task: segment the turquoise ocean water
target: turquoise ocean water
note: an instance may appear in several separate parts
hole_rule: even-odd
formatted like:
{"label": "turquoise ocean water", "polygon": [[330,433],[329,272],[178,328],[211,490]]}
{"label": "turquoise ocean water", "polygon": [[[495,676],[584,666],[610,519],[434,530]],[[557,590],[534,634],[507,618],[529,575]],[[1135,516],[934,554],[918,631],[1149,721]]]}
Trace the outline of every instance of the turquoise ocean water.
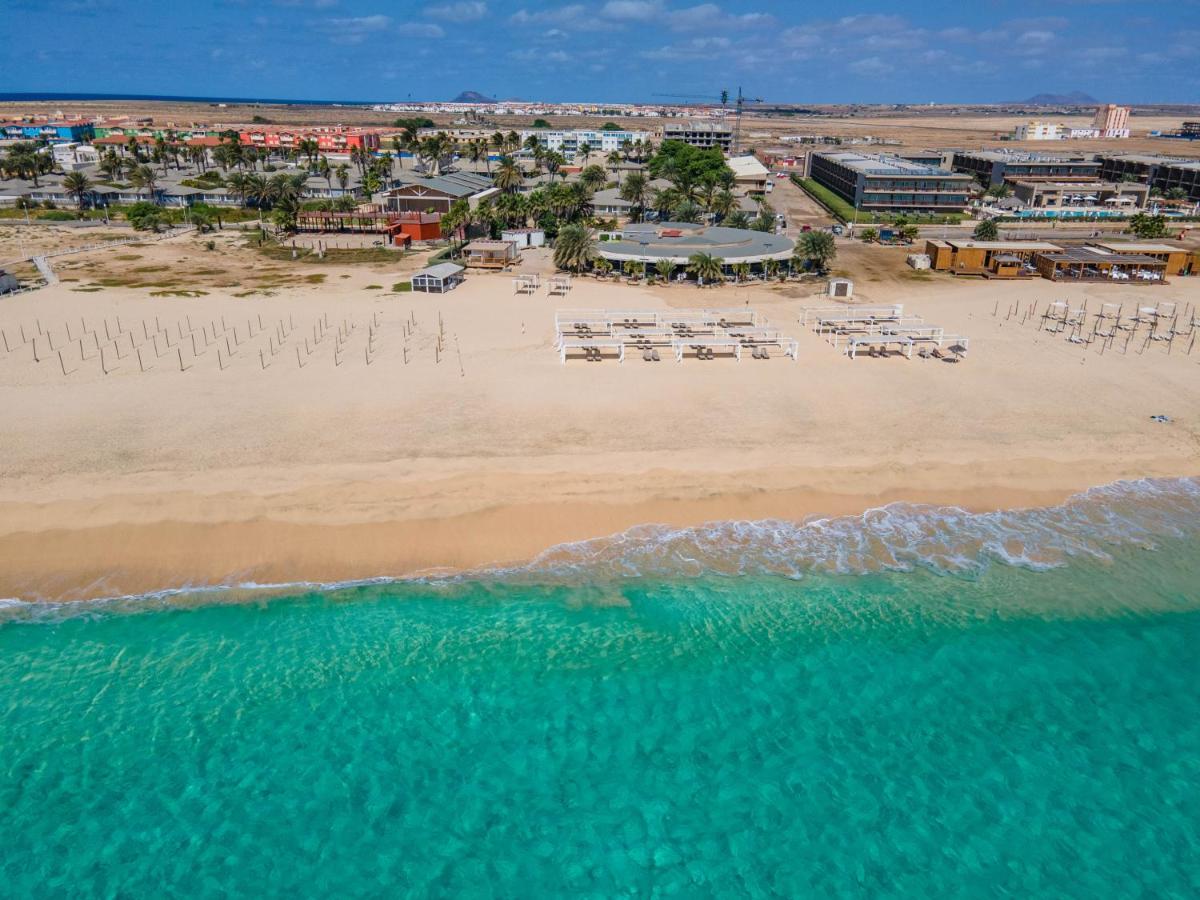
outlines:
{"label": "turquoise ocean water", "polygon": [[10,603],[0,608],[0,887],[3,897],[798,896],[1183,898],[1200,896],[1200,483],[1165,481],[1113,485],[1054,509],[985,515],[897,506],[859,517],[804,523],[732,523],[682,531],[651,528],[549,552],[526,567],[438,581],[177,594],[57,607]]}

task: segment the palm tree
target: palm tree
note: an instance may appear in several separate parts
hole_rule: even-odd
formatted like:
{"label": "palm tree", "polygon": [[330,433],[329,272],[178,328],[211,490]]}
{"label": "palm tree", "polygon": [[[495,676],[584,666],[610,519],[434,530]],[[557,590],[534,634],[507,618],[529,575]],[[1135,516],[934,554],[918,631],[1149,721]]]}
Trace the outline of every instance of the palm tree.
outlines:
{"label": "palm tree", "polygon": [[25,177],[31,177],[35,187],[39,186],[38,177],[41,171],[41,161],[42,151],[32,142],[20,142],[9,147],[6,163],[7,168],[20,174]]}
{"label": "palm tree", "polygon": [[84,198],[91,192],[92,182],[85,173],[77,171],[72,171],[65,176],[62,183],[63,188],[75,197],[81,211],[84,207]]}
{"label": "palm tree", "polygon": [[632,280],[637,281],[641,279],[645,272],[645,264],[639,261],[629,261],[624,264],[624,273]]}
{"label": "palm tree", "polygon": [[685,199],[678,203],[673,209],[671,213],[671,220],[682,223],[699,223],[701,219],[703,211],[698,205],[691,201]]}
{"label": "palm tree", "polygon": [[606,160],[613,173],[614,180],[620,185],[619,168],[622,162],[621,154],[617,150],[613,150],[608,155]]}
{"label": "palm tree", "polygon": [[640,221],[644,212],[648,197],[648,181],[644,173],[635,171],[626,176],[624,183],[619,187],[619,196],[631,205],[630,213],[632,221]]}
{"label": "palm tree", "polygon": [[263,210],[270,205],[273,198],[273,192],[271,182],[267,179],[258,175],[246,175],[244,185],[245,195],[248,200],[253,201],[258,210],[260,227],[263,225]]}
{"label": "palm tree", "polygon": [[114,151],[110,149],[100,161],[98,166],[100,170],[105,176],[107,180],[112,181],[119,180],[124,166],[123,161],[118,157]]}
{"label": "palm tree", "polygon": [[512,158],[506,155],[501,157],[494,179],[496,186],[502,191],[509,193],[518,191],[523,180],[523,176],[520,169]]}
{"label": "palm tree", "polygon": [[151,201],[157,203],[156,189],[157,175],[150,166],[143,164],[134,167],[129,174],[129,183],[140,192],[145,189]]}
{"label": "palm tree", "polygon": [[239,204],[244,205],[251,187],[248,174],[241,172],[235,172],[226,177],[225,183],[227,190],[238,200]]}
{"label": "palm tree", "polygon": [[521,143],[519,134],[514,130],[510,130],[505,137],[507,147],[509,147],[511,151],[515,151],[520,148]]}
{"label": "palm tree", "polygon": [[338,181],[340,188],[344,194],[348,187],[350,178],[348,166],[344,163],[339,165],[333,170]]}
{"label": "palm tree", "polygon": [[975,228],[972,236],[977,240],[984,241],[994,241],[998,240],[999,234],[999,229],[996,222],[992,219],[986,219],[979,222]]}
{"label": "palm tree", "polygon": [[711,198],[707,206],[708,210],[715,215],[718,221],[722,221],[734,212],[738,208],[737,201],[731,191],[722,189],[717,191]]}
{"label": "palm tree", "polygon": [[656,273],[664,283],[669,283],[674,271],[675,265],[670,259],[663,258],[656,261],[655,266]]}
{"label": "palm tree", "polygon": [[820,231],[810,231],[801,235],[797,250],[798,255],[808,264],[815,268],[821,274],[827,271],[829,263],[836,257],[836,247],[831,233]]}
{"label": "palm tree", "polygon": [[561,167],[565,162],[565,158],[559,153],[555,151],[551,151],[546,154],[544,158],[547,171],[552,178],[561,171]]}
{"label": "palm tree", "polygon": [[766,279],[770,279],[777,276],[780,270],[780,262],[776,259],[769,258],[763,261],[763,272]]}
{"label": "palm tree", "polygon": [[588,267],[596,256],[596,241],[590,230],[580,224],[570,224],[561,229],[555,241],[554,254],[555,265],[560,269],[580,273]]}
{"label": "palm tree", "polygon": [[749,280],[751,272],[751,267],[749,263],[745,262],[740,262],[732,265],[731,269],[737,282],[741,282]]}
{"label": "palm tree", "polygon": [[576,157],[582,156],[583,161],[582,165],[586,166],[592,150],[592,148],[589,142],[585,141],[577,148]]}
{"label": "palm tree", "polygon": [[669,218],[673,209],[680,204],[681,198],[678,191],[674,188],[663,188],[655,191],[652,200],[652,204],[654,208],[658,213],[660,219]]}
{"label": "palm tree", "polygon": [[687,266],[687,271],[697,278],[699,284],[712,283],[720,283],[725,279],[722,272],[723,260],[710,254],[702,252],[690,255]]}
{"label": "palm tree", "polygon": [[594,164],[585,167],[580,174],[580,182],[584,184],[589,190],[593,192],[603,186],[607,180],[607,176],[603,167]]}
{"label": "palm tree", "polygon": [[[482,159],[486,158],[487,154],[480,141],[476,140],[471,140],[468,145],[467,150],[467,155],[472,164],[477,167],[477,163]],[[488,171],[490,175],[490,159],[488,162]]]}
{"label": "palm tree", "polygon": [[750,226],[749,216],[743,211],[737,208],[723,223],[724,225],[731,228],[746,229]]}

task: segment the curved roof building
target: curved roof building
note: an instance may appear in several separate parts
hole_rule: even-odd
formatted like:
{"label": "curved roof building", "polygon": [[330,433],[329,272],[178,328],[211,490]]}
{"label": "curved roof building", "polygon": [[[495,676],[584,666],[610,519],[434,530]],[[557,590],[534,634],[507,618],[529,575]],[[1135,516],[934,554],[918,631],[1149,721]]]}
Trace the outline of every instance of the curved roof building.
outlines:
{"label": "curved roof building", "polygon": [[743,263],[760,263],[767,259],[787,260],[792,256],[795,244],[786,236],[735,228],[670,222],[630,224],[622,229],[620,240],[600,241],[597,247],[599,255],[613,262],[637,261],[651,263],[666,259],[680,265],[686,264],[691,256],[697,253],[706,253],[724,260],[726,264]]}

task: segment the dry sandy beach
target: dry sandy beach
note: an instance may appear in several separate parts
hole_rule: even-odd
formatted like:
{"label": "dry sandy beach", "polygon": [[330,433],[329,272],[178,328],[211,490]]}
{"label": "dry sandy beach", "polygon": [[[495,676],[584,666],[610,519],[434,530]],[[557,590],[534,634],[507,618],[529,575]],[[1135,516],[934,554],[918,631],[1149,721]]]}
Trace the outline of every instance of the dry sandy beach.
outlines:
{"label": "dry sandy beach", "polygon": [[[611,534],[641,523],[695,524],[716,520],[844,514],[899,500],[991,508],[1054,503],[1083,488],[1133,476],[1200,475],[1200,349],[1160,344],[1106,350],[1073,345],[1006,311],[1052,300],[1184,305],[1198,300],[1193,279],[1156,287],[965,281],[904,271],[901,251],[869,249],[892,268],[867,270],[855,293],[861,302],[894,303],[972,341],[965,361],[847,358],[796,322],[803,306],[824,305],[817,285],[657,289],[581,280],[564,302],[546,295],[514,296],[508,275],[476,275],[445,297],[392,293],[390,287],[418,258],[393,266],[319,266],[282,272],[227,242],[206,256],[196,239],[187,237],[124,252],[138,259],[114,263],[115,251],[62,259],[60,284],[0,302],[0,323],[12,352],[0,347],[0,597],[74,599],[214,583],[340,580],[517,562],[557,543]],[[799,341],[799,359],[570,363],[562,367],[552,345],[556,307],[728,307],[748,304]],[[93,285],[122,267],[147,279],[183,276],[202,294],[182,297],[169,288]],[[118,315],[127,344],[102,362],[80,332],[116,332]],[[853,269],[862,245],[843,244],[837,266]],[[19,337],[43,329],[38,354]],[[281,349],[274,344],[280,326],[291,330]]]}

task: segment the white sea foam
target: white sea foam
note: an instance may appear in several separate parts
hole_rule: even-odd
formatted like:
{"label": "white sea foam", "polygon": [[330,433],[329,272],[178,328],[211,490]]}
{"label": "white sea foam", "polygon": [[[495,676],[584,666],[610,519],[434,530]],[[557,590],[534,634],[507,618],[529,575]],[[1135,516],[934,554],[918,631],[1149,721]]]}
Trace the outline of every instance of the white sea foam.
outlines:
{"label": "white sea foam", "polygon": [[855,515],[798,521],[778,520],[712,522],[698,527],[639,526],[616,535],[552,547],[525,564],[501,570],[507,576],[594,577],[656,577],[716,575],[772,575],[796,578],[809,573],[855,574],[923,568],[946,573],[975,573],[993,562],[1036,570],[1053,567],[1076,555],[1106,559],[1114,546],[1154,546],[1158,540],[1200,531],[1200,479],[1145,479],[1115,483],[1076,494],[1061,506],[972,513],[960,508],[897,503]]}
{"label": "white sea foam", "polygon": [[577,583],[639,577],[764,576],[800,578],[808,574],[855,574],[922,569],[948,574],[975,574],[993,563],[1037,570],[1060,566],[1073,556],[1107,560],[1115,547],[1154,548],[1161,539],[1200,534],[1200,479],[1176,478],[1117,482],[1076,494],[1060,506],[974,513],[955,507],[895,503],[851,516],[714,522],[695,527],[675,528],[663,525],[641,525],[611,536],[558,545],[519,565],[483,567],[461,572],[320,582],[266,583],[243,581],[214,585],[174,587],[146,593],[58,603],[0,599],[0,622],[37,610],[37,615],[99,605],[122,609],[180,605],[189,600],[253,599],[316,591],[324,592],[391,583],[453,584],[476,581],[551,582]]}

